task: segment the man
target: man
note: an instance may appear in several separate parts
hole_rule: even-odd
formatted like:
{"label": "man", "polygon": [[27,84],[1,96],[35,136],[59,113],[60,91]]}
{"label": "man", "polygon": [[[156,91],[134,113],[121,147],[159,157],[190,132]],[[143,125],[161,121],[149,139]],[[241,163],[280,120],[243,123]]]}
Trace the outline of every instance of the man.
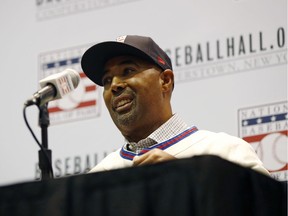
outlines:
{"label": "man", "polygon": [[214,133],[209,131],[199,130],[194,126],[190,127],[176,114],[173,114],[170,102],[171,97],[174,86],[174,78],[171,60],[167,55],[151,38],[132,35],[119,37],[116,41],[103,42],[95,45],[88,49],[83,55],[81,63],[84,73],[94,82],[99,85],[104,87],[103,95],[106,106],[113,121],[124,137],[126,142],[123,147],[110,154],[91,170],[91,172],[101,171],[133,166],[149,164],[197,155],[210,154],[217,155],[225,159],[243,166],[251,168],[265,174],[269,175],[268,171],[265,169],[250,144],[239,138],[228,135],[224,133]]}

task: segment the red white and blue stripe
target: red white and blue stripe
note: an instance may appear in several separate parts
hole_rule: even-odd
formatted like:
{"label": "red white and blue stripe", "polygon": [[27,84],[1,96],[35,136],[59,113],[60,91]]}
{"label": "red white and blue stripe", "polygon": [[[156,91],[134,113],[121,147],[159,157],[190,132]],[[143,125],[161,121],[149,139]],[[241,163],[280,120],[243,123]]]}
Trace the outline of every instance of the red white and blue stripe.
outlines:
{"label": "red white and blue stripe", "polygon": [[121,150],[120,151],[120,156],[125,159],[132,160],[135,156],[139,156],[144,154],[152,149],[157,148],[163,150],[164,150],[177,143],[183,139],[198,131],[197,127],[194,126],[186,130],[174,137],[164,142],[156,144],[147,148],[145,148],[140,152],[138,154],[127,150],[123,146]]}

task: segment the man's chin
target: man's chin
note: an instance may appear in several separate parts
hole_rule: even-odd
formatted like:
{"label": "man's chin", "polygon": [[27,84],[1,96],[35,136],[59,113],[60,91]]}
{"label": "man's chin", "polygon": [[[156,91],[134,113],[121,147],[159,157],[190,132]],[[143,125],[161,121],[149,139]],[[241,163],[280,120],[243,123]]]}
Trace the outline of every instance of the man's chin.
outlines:
{"label": "man's chin", "polygon": [[130,112],[125,112],[127,113],[116,114],[118,115],[114,118],[114,123],[118,126],[116,127],[120,127],[120,128],[124,126],[125,127],[129,126],[133,126],[133,124],[135,124],[136,119],[136,115],[134,115]]}

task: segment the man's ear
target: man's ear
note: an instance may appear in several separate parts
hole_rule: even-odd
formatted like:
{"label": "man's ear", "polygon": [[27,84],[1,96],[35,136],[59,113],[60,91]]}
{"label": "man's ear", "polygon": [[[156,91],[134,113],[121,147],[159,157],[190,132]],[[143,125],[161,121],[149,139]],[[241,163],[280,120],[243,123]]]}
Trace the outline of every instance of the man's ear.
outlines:
{"label": "man's ear", "polygon": [[167,69],[160,74],[162,88],[164,93],[165,92],[171,91],[173,90],[174,82],[174,75],[172,70],[168,69]]}

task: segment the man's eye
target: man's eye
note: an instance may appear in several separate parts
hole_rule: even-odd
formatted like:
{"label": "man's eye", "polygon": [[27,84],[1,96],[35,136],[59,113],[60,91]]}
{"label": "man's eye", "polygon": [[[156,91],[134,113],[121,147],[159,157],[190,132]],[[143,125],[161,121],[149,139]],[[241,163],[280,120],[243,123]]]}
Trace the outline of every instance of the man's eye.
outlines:
{"label": "man's eye", "polygon": [[123,71],[123,75],[126,76],[131,75],[129,74],[135,73],[136,70],[132,68],[127,68]]}

